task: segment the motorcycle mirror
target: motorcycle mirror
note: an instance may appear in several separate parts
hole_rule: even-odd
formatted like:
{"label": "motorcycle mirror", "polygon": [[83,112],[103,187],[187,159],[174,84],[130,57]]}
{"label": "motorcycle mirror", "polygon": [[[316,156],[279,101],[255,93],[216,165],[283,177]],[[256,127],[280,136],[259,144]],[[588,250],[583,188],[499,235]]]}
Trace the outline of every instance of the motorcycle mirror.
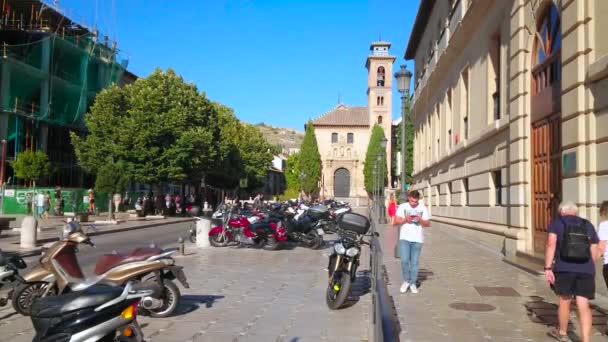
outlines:
{"label": "motorcycle mirror", "polygon": [[377,237],[381,236],[380,235],[378,232],[374,232],[374,236]]}

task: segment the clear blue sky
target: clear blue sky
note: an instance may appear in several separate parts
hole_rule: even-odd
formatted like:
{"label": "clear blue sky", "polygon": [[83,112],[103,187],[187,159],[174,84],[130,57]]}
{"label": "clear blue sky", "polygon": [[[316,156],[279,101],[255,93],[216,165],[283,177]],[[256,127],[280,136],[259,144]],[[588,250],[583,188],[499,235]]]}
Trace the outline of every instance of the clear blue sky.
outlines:
{"label": "clear blue sky", "polygon": [[[74,20],[83,21],[89,26],[97,25],[101,31],[117,39],[119,47],[130,56],[129,69],[139,76],[147,76],[155,67],[172,68],[188,81],[192,81],[211,99],[232,107],[241,120],[253,123],[264,122],[274,125],[302,130],[305,122],[333,108],[337,103],[339,94],[343,103],[350,105],[367,105],[365,60],[368,54],[370,42],[380,38],[392,42],[391,53],[397,57],[394,70],[404,63],[403,56],[420,0],[121,0],[60,0],[60,5]],[[393,118],[400,116],[399,95],[394,88]],[[408,61],[408,68],[413,71],[413,63]]]}

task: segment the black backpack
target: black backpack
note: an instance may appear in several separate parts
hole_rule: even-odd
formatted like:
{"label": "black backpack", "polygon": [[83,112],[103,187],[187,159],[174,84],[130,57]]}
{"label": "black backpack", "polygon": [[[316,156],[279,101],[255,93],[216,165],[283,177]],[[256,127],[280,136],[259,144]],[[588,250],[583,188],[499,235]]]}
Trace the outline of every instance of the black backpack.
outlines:
{"label": "black backpack", "polygon": [[586,225],[587,221],[581,218],[578,223],[567,224],[560,216],[561,221],[564,226],[563,239],[560,248],[560,256],[563,261],[575,263],[585,263],[591,259],[590,244],[591,246],[590,239],[587,233]]}

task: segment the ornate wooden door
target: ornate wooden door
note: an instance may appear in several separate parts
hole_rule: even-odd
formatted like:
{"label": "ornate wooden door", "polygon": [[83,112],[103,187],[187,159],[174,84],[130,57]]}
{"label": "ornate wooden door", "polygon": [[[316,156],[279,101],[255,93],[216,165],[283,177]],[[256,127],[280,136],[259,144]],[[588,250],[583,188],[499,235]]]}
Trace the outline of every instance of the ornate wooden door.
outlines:
{"label": "ornate wooden door", "polygon": [[539,252],[544,251],[547,234],[547,227],[556,215],[561,198],[561,30],[559,13],[557,7],[552,3],[545,9],[538,24],[536,37],[532,72],[531,97],[531,119],[532,183],[532,222],[534,251]]}
{"label": "ornate wooden door", "polygon": [[532,125],[532,187],[533,191],[532,206],[532,214],[534,237],[534,247],[535,251],[543,251],[546,242],[547,232],[547,227],[556,214],[561,197],[561,115],[558,113],[550,117],[536,122]]}
{"label": "ornate wooden door", "polygon": [[340,168],[335,171],[334,178],[334,197],[350,197],[350,172],[344,168]]}

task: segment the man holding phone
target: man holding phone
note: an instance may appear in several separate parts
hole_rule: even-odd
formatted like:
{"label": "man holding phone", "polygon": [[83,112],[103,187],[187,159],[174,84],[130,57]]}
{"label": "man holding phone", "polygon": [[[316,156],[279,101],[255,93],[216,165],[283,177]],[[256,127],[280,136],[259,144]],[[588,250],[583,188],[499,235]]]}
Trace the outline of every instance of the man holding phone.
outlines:
{"label": "man holding phone", "polygon": [[402,269],[403,283],[400,289],[400,293],[405,293],[408,289],[414,294],[419,293],[416,284],[418,276],[419,265],[419,258],[423,242],[423,228],[430,227],[430,216],[428,210],[424,204],[419,203],[420,195],[418,191],[412,191],[408,193],[408,201],[399,205],[396,213],[395,224],[401,225],[399,242],[401,266]]}

